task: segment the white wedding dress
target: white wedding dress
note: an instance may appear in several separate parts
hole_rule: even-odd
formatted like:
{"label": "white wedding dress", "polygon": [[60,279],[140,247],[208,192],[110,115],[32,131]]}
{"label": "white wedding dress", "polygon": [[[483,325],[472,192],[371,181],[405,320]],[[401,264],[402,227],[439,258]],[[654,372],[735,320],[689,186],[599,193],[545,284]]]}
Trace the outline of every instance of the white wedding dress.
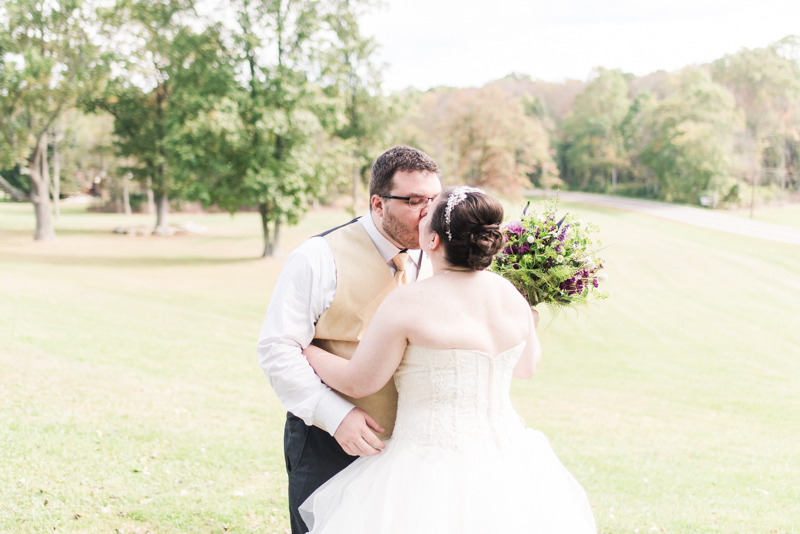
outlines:
{"label": "white wedding dress", "polygon": [[524,348],[524,343],[495,357],[481,351],[457,349],[435,349],[409,345],[394,377],[399,394],[398,414],[392,439],[386,441],[386,448],[376,456],[360,458],[320,488],[301,505],[301,514],[312,534],[534,534],[596,534],[596,526],[585,492],[555,456],[546,437],[539,431],[524,428],[511,404],[509,394],[512,371]]}

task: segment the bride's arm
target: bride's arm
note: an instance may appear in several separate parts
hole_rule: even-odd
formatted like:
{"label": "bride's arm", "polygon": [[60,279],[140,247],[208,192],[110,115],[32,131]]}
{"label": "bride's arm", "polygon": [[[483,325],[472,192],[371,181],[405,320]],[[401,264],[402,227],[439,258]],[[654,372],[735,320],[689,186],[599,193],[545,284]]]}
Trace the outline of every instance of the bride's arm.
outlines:
{"label": "bride's arm", "polygon": [[[528,308],[529,335],[524,350],[513,371],[513,377],[523,379],[528,379],[532,377],[536,370],[541,359],[542,352],[542,348],[536,333],[536,328],[538,321],[538,311]],[[536,318],[532,313],[536,311]]]}
{"label": "bride's arm", "polygon": [[388,382],[399,365],[407,344],[407,331],[406,318],[410,316],[404,310],[410,296],[399,290],[390,294],[377,310],[354,355],[349,361],[312,345],[306,348],[303,353],[315,371],[327,385],[353,398],[360,398],[376,392]]}

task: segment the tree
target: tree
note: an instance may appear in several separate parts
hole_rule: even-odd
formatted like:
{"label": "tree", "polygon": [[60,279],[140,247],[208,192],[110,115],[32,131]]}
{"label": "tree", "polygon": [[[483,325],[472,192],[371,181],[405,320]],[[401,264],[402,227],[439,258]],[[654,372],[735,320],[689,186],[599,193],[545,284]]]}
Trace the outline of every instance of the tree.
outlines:
{"label": "tree", "polygon": [[622,133],[622,124],[628,114],[631,103],[629,95],[629,77],[618,70],[607,70],[599,67],[596,77],[590,81],[583,92],[576,96],[572,111],[567,117],[563,126],[564,136],[563,144],[564,162],[563,177],[573,187],[580,189],[590,188],[601,189],[605,188],[607,176],[611,177],[611,190],[615,189],[620,168],[626,166],[628,160],[624,150],[624,141]]}
{"label": "tree", "polygon": [[[0,90],[3,95],[0,118],[0,169],[17,168],[30,179],[29,199],[34,205],[36,217],[35,240],[48,240],[56,238],[50,211],[50,182],[47,158],[49,133],[57,119],[85,95],[92,92],[104,78],[105,70],[97,44],[93,42],[92,35],[96,33],[95,13],[91,5],[81,0],[21,0],[4,4],[0,19]],[[8,180],[2,179],[0,183],[8,191]],[[18,191],[11,193],[12,197],[23,198]]]}
{"label": "tree", "polygon": [[786,139],[797,134],[797,122],[790,120],[798,106],[800,94],[800,67],[797,60],[787,56],[787,51],[798,46],[799,37],[791,36],[764,48],[744,49],[735,54],[731,54],[713,62],[712,67],[714,79],[728,87],[735,96],[738,104],[745,112],[747,133],[752,151],[751,217],[755,196],[755,192],[767,148],[772,143],[776,147],[781,175],[786,175]]}
{"label": "tree", "polygon": [[375,157],[385,149],[390,135],[390,126],[397,117],[397,109],[383,96],[381,88],[381,66],[374,63],[375,41],[361,34],[358,18],[372,5],[369,1],[341,0],[332,4],[333,9],[325,15],[325,20],[337,39],[330,41],[321,55],[323,66],[321,82],[325,87],[325,92],[336,104],[336,120],[331,123],[334,135],[345,143],[352,153],[352,209],[354,216],[358,209],[358,192]]}
{"label": "tree", "polygon": [[339,17],[350,17],[350,2],[298,0],[241,0],[236,6],[236,24],[230,39],[233,44],[230,58],[238,83],[228,95],[227,99],[201,118],[193,129],[197,134],[191,144],[206,153],[216,155],[215,161],[207,166],[208,194],[203,201],[216,204],[233,213],[243,206],[257,207],[260,213],[264,240],[263,257],[277,254],[281,224],[296,224],[313,199],[320,197],[341,169],[343,145],[328,138],[325,130],[334,131],[345,122],[334,90],[323,91],[320,85],[331,78],[331,50],[336,48]]}
{"label": "tree", "polygon": [[495,86],[489,86],[478,90],[457,90],[449,105],[447,130],[454,149],[454,156],[457,163],[451,179],[472,185],[488,187],[501,192],[517,194],[520,188],[530,184],[529,178],[537,167],[548,169],[555,173],[550,152],[549,136],[541,121],[533,114],[527,114],[522,102]]}
{"label": "tree", "polygon": [[204,174],[207,190],[203,200],[206,204],[215,203],[232,213],[243,207],[257,207],[261,216],[264,245],[262,257],[271,256],[278,251],[281,223],[295,224],[306,210],[310,199],[319,192],[312,139],[321,128],[316,115],[320,93],[307,79],[314,64],[313,51],[315,41],[320,35],[320,3],[302,0],[240,0],[236,5],[236,23],[229,36],[231,44],[227,60],[237,82],[230,85],[226,98],[211,111],[203,114],[187,133],[186,142],[200,152],[212,155],[205,159],[198,157],[195,161],[203,161],[205,169],[196,169]]}
{"label": "tree", "polygon": [[650,99],[639,99],[640,108],[638,122],[647,126],[636,130],[648,130],[652,133],[637,156],[641,163],[653,171],[658,181],[658,195],[668,201],[698,203],[704,194],[711,192],[716,196],[722,185],[731,175],[734,154],[733,150],[734,134],[740,122],[733,96],[724,88],[714,83],[705,71],[688,68],[682,74],[683,86],[679,93],[667,98],[655,106],[649,105]]}
{"label": "tree", "polygon": [[451,184],[467,183],[514,195],[523,187],[530,187],[532,178],[547,184],[558,183],[558,170],[553,159],[554,154],[550,144],[549,121],[543,109],[536,108],[533,100],[524,95],[520,99],[506,91],[501,84],[491,84],[479,89],[436,88],[422,93],[403,94],[403,99],[410,101],[396,129],[402,134],[402,142],[419,147],[437,159],[445,182]]}
{"label": "tree", "polygon": [[213,26],[195,30],[200,21],[193,17],[193,4],[188,0],[121,0],[105,16],[105,29],[114,48],[115,63],[120,74],[109,82],[102,97],[86,102],[88,110],[102,109],[115,117],[114,130],[118,154],[134,163],[120,170],[149,185],[154,192],[156,208],[155,234],[169,234],[167,218],[170,200],[202,196],[203,182],[194,171],[202,167],[202,154],[186,143],[188,125],[214,106],[229,90],[231,75],[225,62],[219,27]]}
{"label": "tree", "polygon": [[657,196],[659,192],[659,184],[652,169],[642,163],[641,155],[653,145],[657,127],[655,123],[656,113],[659,103],[656,93],[649,91],[643,91],[638,94],[631,105],[628,114],[620,127],[624,140],[625,151],[630,157],[630,168],[633,188],[642,187],[637,181],[643,182],[643,192],[646,197]]}

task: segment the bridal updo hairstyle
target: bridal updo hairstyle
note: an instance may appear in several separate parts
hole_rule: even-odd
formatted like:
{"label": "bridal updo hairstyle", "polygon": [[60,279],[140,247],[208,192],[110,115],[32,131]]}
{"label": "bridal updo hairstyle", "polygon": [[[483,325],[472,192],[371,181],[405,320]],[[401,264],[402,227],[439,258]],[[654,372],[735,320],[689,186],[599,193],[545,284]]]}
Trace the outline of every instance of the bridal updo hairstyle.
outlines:
{"label": "bridal updo hairstyle", "polygon": [[439,235],[445,251],[445,260],[453,266],[476,270],[484,270],[490,266],[495,256],[504,246],[504,237],[500,230],[504,215],[503,207],[497,199],[484,193],[468,193],[465,199],[454,206],[450,214],[450,230],[453,240],[448,240],[446,218],[445,214],[448,198],[455,188],[449,188],[441,193],[441,201],[436,204],[431,219],[431,230]]}

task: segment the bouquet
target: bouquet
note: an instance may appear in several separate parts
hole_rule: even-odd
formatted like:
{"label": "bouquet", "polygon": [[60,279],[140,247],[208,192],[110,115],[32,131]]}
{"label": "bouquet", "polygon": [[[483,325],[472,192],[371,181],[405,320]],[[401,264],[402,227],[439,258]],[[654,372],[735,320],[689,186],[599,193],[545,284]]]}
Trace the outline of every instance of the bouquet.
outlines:
{"label": "bouquet", "polygon": [[601,300],[607,298],[608,293],[600,290],[600,282],[607,280],[607,275],[599,271],[604,267],[603,260],[595,256],[601,244],[599,240],[591,236],[600,230],[595,224],[586,224],[575,215],[567,214],[556,223],[557,199],[543,202],[541,213],[527,213],[530,203],[525,207],[521,220],[510,221],[503,229],[506,237],[506,244],[489,269],[511,281],[532,306],[544,303],[555,308],[587,304],[590,298]]}

